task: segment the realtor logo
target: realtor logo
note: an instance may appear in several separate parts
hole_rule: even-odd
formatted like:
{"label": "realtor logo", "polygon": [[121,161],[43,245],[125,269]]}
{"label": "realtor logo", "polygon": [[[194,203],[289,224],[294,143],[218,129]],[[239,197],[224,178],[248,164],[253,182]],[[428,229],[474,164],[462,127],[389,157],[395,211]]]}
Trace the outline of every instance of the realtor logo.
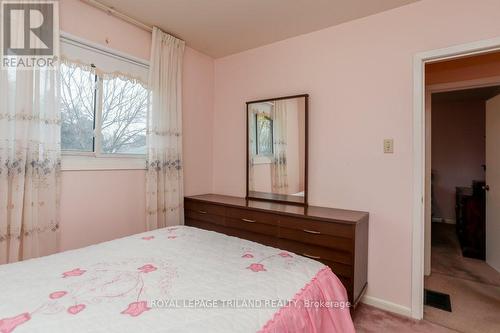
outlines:
{"label": "realtor logo", "polygon": [[57,1],[13,1],[7,0],[1,2],[1,26],[2,30],[1,37],[2,67],[23,67],[28,68],[46,66],[51,66],[54,60],[56,46],[58,42],[55,37],[55,31],[56,27],[54,19],[58,4]]}

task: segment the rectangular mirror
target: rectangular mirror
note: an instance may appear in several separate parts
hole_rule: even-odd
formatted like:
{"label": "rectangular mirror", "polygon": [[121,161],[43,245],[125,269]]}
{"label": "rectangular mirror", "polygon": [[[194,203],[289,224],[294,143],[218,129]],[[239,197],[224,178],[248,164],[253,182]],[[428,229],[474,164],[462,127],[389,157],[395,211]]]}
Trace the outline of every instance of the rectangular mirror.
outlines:
{"label": "rectangular mirror", "polygon": [[307,161],[308,149],[307,145],[308,121],[308,95],[299,95],[247,102],[247,199],[263,200],[303,205],[307,205]]}

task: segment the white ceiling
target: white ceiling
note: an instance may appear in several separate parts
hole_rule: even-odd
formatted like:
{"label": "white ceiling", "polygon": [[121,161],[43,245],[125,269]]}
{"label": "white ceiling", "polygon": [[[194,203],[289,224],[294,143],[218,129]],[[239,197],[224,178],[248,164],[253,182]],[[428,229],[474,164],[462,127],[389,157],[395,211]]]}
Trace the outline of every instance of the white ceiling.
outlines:
{"label": "white ceiling", "polygon": [[314,31],[411,3],[419,0],[100,0],[98,1],[144,23],[157,26],[163,30],[185,40],[190,47],[217,58],[302,34]]}

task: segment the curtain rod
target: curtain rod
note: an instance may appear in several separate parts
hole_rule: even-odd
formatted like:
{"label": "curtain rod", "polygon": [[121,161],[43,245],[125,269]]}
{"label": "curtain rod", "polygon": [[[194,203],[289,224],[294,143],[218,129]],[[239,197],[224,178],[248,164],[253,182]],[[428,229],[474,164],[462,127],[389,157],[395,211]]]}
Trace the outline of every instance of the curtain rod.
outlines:
{"label": "curtain rod", "polygon": [[149,32],[152,32],[153,28],[152,26],[143,23],[118,11],[113,8],[107,6],[95,0],[79,0],[93,7],[103,11],[122,20],[132,24],[140,28]]}
{"label": "curtain rod", "polygon": [[[149,32],[153,32],[153,26],[148,25],[133,18],[129,16],[99,2],[95,0],[79,0],[93,7],[103,11],[122,20],[132,24],[140,28]],[[176,38],[181,39],[170,33],[168,33]]]}

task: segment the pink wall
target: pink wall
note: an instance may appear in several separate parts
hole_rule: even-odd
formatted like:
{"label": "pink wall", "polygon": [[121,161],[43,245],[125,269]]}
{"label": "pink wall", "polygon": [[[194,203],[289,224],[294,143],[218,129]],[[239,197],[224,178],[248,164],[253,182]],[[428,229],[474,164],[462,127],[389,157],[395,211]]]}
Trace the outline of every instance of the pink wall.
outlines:
{"label": "pink wall", "polygon": [[455,186],[471,186],[473,180],[484,180],[485,174],[482,166],[485,162],[485,100],[481,99],[465,100],[441,101],[432,103],[432,168],[434,176],[433,186],[434,198],[433,211],[436,217],[455,220]]}
{"label": "pink wall", "polygon": [[[411,304],[412,159],[412,126],[413,56],[419,52],[500,36],[500,22],[498,18],[500,2],[496,0],[469,1],[465,0],[424,0],[413,4],[316,32],[300,36],[216,60],[215,65],[215,119],[213,165],[213,188],[216,193],[243,196],[245,191],[245,101],[269,97],[305,93],[310,93],[310,164],[309,183],[311,204],[370,211],[369,282],[367,295],[408,308]],[[383,154],[383,138],[395,139],[395,154]]]}
{"label": "pink wall", "polygon": [[[62,183],[61,222],[61,249],[65,250],[84,246],[136,233],[145,230],[145,172],[140,170],[124,171],[63,171]],[[212,135],[214,59],[187,47],[184,58],[183,91],[185,194],[190,195],[211,192],[212,186]],[[149,60],[151,34],[147,32],[76,0],[62,0],[60,4],[61,22],[61,30],[68,33],[140,58]]]}
{"label": "pink wall", "polygon": [[212,126],[213,120],[214,94],[214,60],[211,58],[188,47],[185,52],[183,78],[183,129],[184,177],[185,195],[192,195],[212,192],[212,182],[213,130]]}
{"label": "pink wall", "polygon": [[145,172],[141,170],[129,171],[114,171],[66,171],[62,173],[61,218],[61,233],[60,246],[62,251],[81,247],[126,236],[144,231],[145,219]]}

